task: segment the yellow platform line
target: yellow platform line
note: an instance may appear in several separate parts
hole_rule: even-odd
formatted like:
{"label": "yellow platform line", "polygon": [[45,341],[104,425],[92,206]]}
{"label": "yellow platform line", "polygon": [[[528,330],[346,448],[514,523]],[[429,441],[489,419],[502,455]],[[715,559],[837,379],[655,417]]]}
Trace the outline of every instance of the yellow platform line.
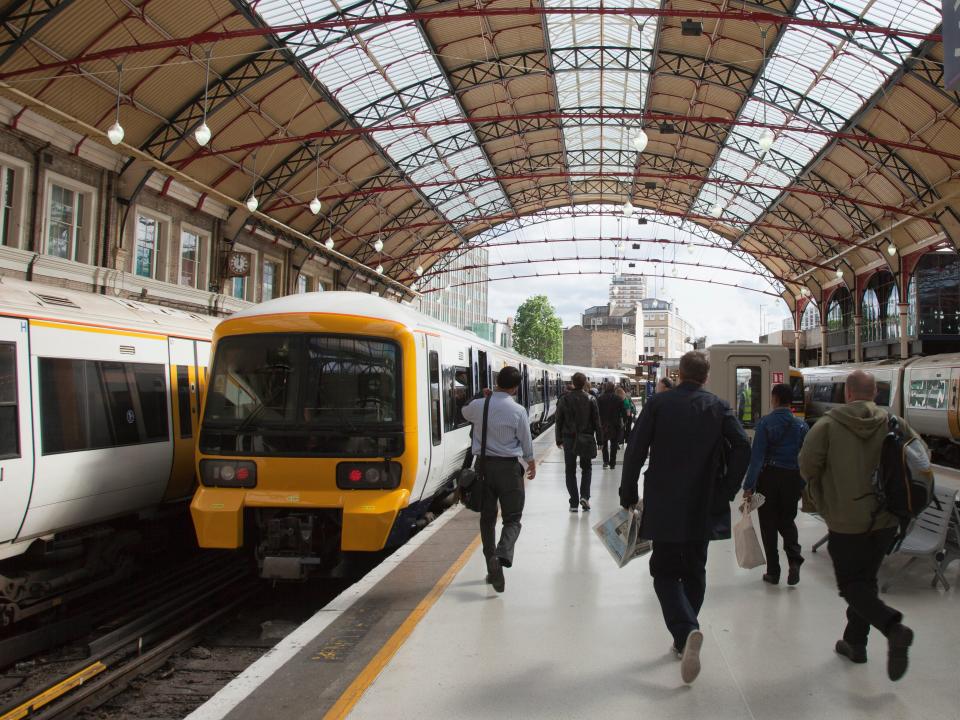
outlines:
{"label": "yellow platform line", "polygon": [[0,720],[18,720],[31,716],[34,712],[104,671],[106,667],[103,663],[98,661],[71,676],[10,711],[0,716]]}
{"label": "yellow platform line", "polygon": [[324,720],[337,720],[347,717],[368,689],[397,652],[404,644],[418,624],[429,611],[480,544],[479,533],[452,565],[447,570],[376,654],[356,677],[324,716]]}

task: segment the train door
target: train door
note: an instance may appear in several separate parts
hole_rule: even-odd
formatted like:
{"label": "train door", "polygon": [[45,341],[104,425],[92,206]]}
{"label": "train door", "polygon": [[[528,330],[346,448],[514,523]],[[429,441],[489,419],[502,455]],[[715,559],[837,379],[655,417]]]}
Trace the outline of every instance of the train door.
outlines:
{"label": "train door", "polygon": [[487,358],[487,353],[483,351],[478,351],[477,355],[478,359],[478,370],[477,375],[478,383],[475,387],[481,390],[489,387],[489,370]]}
{"label": "train door", "polygon": [[444,453],[442,438],[443,429],[442,412],[442,389],[440,355],[441,349],[439,339],[432,336],[427,336],[427,361],[425,365],[427,376],[425,380],[427,388],[427,398],[429,410],[429,441],[430,447],[426,487],[436,487],[443,481]]}
{"label": "train door", "polygon": [[173,430],[174,457],[170,480],[165,496],[168,500],[188,496],[194,489],[194,437],[198,431],[200,407],[200,372],[197,354],[196,341],[172,337],[168,339]]}
{"label": "train door", "polygon": [[770,376],[770,359],[762,356],[747,356],[743,357],[729,356],[726,370],[730,375],[727,386],[731,392],[731,397],[726,398],[734,409],[736,415],[752,438],[752,430],[763,415],[769,412]]}
{"label": "train door", "polygon": [[27,320],[2,318],[0,322],[0,542],[12,541],[20,530],[29,501],[33,480],[33,445],[30,394],[28,327]]}
{"label": "train door", "polygon": [[[953,367],[951,371],[951,389],[948,410],[948,424],[950,436],[955,440],[960,440],[960,368]],[[906,399],[904,399],[904,404],[906,407]]]}
{"label": "train door", "polygon": [[529,410],[529,373],[527,364],[522,364],[521,367],[521,381],[520,392],[518,396],[521,405]]}

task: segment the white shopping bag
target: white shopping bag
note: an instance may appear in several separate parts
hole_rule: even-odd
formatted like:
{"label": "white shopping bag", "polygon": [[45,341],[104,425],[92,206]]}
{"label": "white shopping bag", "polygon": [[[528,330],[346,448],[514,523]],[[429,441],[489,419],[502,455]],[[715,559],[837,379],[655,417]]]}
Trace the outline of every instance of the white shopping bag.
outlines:
{"label": "white shopping bag", "polygon": [[643,506],[642,499],[634,510],[621,509],[611,516],[594,526],[594,530],[619,567],[623,567],[635,558],[640,557],[650,552],[652,545],[650,541],[639,539],[639,531],[642,515]]}
{"label": "white shopping bag", "polygon": [[738,564],[741,568],[750,569],[766,564],[766,562],[762,546],[758,538],[756,529],[752,520],[753,511],[763,504],[763,495],[756,494],[740,506],[741,512],[740,520],[736,523],[733,529],[736,556]]}

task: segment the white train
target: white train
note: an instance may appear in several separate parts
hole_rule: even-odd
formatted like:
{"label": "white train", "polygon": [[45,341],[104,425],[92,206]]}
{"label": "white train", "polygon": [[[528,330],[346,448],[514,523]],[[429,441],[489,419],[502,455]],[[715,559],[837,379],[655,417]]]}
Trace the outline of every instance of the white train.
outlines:
{"label": "white train", "polygon": [[960,354],[944,354],[903,360],[886,360],[855,364],[808,368],[802,370],[805,385],[807,421],[812,424],[833,406],[844,403],[844,383],[847,375],[856,368],[868,370],[876,377],[878,387],[877,404],[905,418],[916,431],[922,435],[933,451],[937,461],[960,467]]}
{"label": "white train", "polygon": [[0,626],[50,607],[58,590],[88,582],[112,571],[122,550],[124,521],[170,500],[189,497],[194,487],[193,451],[202,389],[209,356],[210,339],[216,319],[109,296],[64,290],[17,280],[0,280]]}
{"label": "white train", "polygon": [[[535,430],[550,422],[571,369],[541,363],[441,323],[406,306],[365,294],[345,292],[284,296],[223,320],[215,331],[210,385],[205,401],[198,448],[198,489],[191,506],[198,541],[205,548],[238,548],[252,542],[264,577],[299,578],[314,568],[331,569],[346,551],[372,552],[401,543],[438,498],[446,495],[469,447],[470,425],[461,415],[461,407],[485,388],[495,385],[499,371],[508,364],[519,368],[523,378],[517,401],[526,407]],[[586,369],[592,377],[620,375],[614,371]]]}

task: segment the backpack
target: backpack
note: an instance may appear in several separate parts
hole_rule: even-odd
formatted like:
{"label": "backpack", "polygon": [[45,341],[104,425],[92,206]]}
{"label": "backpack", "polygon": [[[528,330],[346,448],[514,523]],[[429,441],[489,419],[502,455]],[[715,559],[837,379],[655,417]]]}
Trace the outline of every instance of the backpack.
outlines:
{"label": "backpack", "polygon": [[926,446],[918,437],[906,435],[898,418],[891,413],[888,422],[888,428],[881,447],[880,460],[872,475],[872,485],[877,503],[874,518],[882,511],[887,511],[899,520],[899,528],[894,542],[888,550],[888,554],[894,552],[899,548],[913,521],[931,502],[935,502],[934,491],[934,476]]}

